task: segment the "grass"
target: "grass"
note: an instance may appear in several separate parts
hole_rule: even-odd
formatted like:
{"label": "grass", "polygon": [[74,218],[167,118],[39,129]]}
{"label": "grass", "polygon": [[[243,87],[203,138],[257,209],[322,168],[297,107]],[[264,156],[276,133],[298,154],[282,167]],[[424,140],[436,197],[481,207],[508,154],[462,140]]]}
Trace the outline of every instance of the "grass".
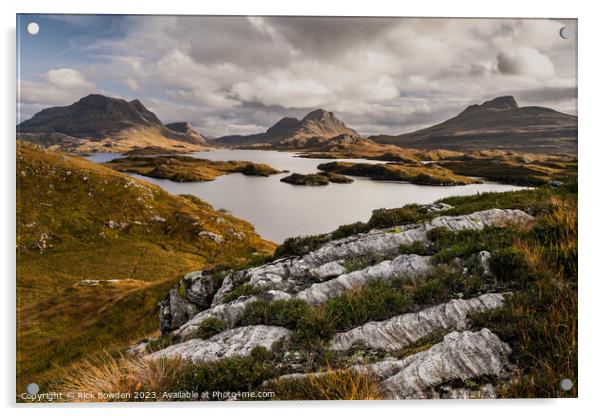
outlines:
{"label": "grass", "polygon": [[[495,271],[501,279],[511,279],[525,288],[509,299],[507,308],[474,316],[475,326],[486,325],[512,346],[513,360],[518,365],[518,373],[513,381],[504,385],[502,391],[504,397],[577,397],[577,364],[577,202],[576,193],[550,199],[554,208],[549,212],[540,216],[529,234],[517,238],[512,248],[495,255]],[[559,386],[563,378],[571,379],[575,385],[570,391],[562,391]]]}
{"label": "grass", "polygon": [[403,181],[421,185],[442,185],[446,186],[461,185],[465,185],[475,183],[479,183],[479,181],[457,174],[445,168],[435,165],[413,164],[392,162],[384,164],[375,164],[344,162],[331,162],[318,165],[318,169],[328,172],[344,175],[366,177],[376,180],[389,181]]}
{"label": "grass", "polygon": [[286,378],[275,381],[269,382],[265,388],[274,392],[276,400],[376,400],[382,398],[378,388],[378,381],[375,377],[350,370],[338,370],[336,371],[328,371],[321,374],[312,374],[303,378]]}
{"label": "grass", "polygon": [[135,173],[146,176],[180,182],[212,181],[218,176],[230,173],[240,173],[251,176],[267,176],[281,172],[268,165],[244,161],[214,161],[186,156],[176,155],[178,156],[156,156],[152,157],[140,156],[132,156],[116,159],[106,163],[105,166],[123,172]]}
{"label": "grass", "polygon": [[[152,185],[79,158],[18,143],[17,154],[17,391],[22,391],[27,383],[34,381],[44,388],[63,368],[75,365],[85,357],[107,350],[117,350],[157,332],[158,301],[187,272],[217,265],[240,266],[272,252],[274,245],[261,239],[250,224],[214,210],[210,205],[196,198],[173,196]],[[225,236],[221,245],[197,235],[202,230],[206,230]],[[84,279],[102,280],[117,279],[114,283],[92,286],[76,286]],[[245,233],[242,240],[228,237],[230,228]]]}

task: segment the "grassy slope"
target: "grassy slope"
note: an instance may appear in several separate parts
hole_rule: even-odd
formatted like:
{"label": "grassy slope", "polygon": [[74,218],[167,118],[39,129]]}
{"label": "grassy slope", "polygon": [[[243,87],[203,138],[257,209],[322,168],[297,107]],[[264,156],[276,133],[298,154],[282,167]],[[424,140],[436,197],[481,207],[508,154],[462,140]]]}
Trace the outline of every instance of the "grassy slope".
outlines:
{"label": "grassy slope", "polygon": [[[261,239],[250,224],[215,210],[209,205],[194,197],[173,196],[152,185],[79,158],[18,143],[17,152],[17,388],[22,390],[25,383],[33,381],[42,383],[56,375],[58,368],[75,364],[82,357],[123,346],[156,331],[157,313],[156,303],[184,273],[213,264],[244,264],[258,254],[271,253],[274,244]],[[118,282],[91,286],[76,286],[83,279],[122,279]],[[204,231],[224,236],[221,245],[199,233]]]}
{"label": "grassy slope", "polygon": [[266,164],[260,164],[244,161],[214,161],[186,156],[157,156],[153,157],[131,156],[126,158],[116,159],[106,163],[107,167],[123,172],[137,173],[146,176],[171,180],[181,182],[208,181],[214,180],[218,176],[230,173],[241,173],[252,176],[267,176],[279,173],[279,171]]}

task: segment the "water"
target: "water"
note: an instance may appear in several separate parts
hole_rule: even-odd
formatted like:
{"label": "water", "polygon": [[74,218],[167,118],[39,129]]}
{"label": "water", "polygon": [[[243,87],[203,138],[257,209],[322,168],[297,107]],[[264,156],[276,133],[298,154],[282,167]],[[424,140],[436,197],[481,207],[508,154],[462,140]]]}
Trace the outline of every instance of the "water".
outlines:
{"label": "water", "polygon": [[[470,195],[485,192],[500,192],[521,189],[517,186],[487,182],[482,184],[449,187],[416,185],[403,182],[382,182],[353,176],[355,182],[351,184],[332,184],[316,187],[296,186],[280,182],[281,178],[290,173],[284,173],[267,177],[254,177],[236,173],[221,176],[212,182],[182,183],[133,175],[160,186],[172,194],[192,194],[210,203],[217,209],[224,208],[234,215],[252,223],[261,236],[279,243],[288,237],[324,233],[336,229],[339,225],[368,220],[373,209],[400,207],[409,203],[429,203],[444,197]],[[241,160],[268,164],[279,170],[287,170],[298,173],[312,173],[317,171],[316,166],[331,159],[311,159],[295,157],[295,153],[260,150],[233,150],[221,149],[209,152],[198,152],[190,156],[214,160]],[[113,154],[96,154],[88,158],[93,161],[103,162],[120,156]],[[360,160],[366,163],[383,163],[369,160]]]}

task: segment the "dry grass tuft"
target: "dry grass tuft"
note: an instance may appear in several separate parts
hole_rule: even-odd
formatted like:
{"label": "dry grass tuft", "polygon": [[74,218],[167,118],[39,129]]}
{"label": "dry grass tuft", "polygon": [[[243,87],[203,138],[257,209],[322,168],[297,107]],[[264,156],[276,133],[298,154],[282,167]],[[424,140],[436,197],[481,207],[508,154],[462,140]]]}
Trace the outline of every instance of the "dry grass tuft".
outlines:
{"label": "dry grass tuft", "polygon": [[98,396],[98,393],[129,393],[132,397],[128,401],[134,400],[133,396],[135,392],[157,392],[157,400],[161,400],[161,393],[170,390],[184,366],[183,362],[179,359],[161,360],[148,360],[138,357],[123,355],[114,356],[106,352],[100,356],[83,362],[75,368],[65,373],[55,387],[56,391],[67,393],[93,393],[95,397],[89,401],[117,401],[121,399],[108,400]]}
{"label": "dry grass tuft", "polygon": [[267,389],[275,391],[275,399],[280,400],[374,400],[383,399],[378,389],[378,382],[373,376],[349,370],[342,370],[340,371],[329,371],[319,374],[311,374],[304,378],[284,378],[268,383]]}

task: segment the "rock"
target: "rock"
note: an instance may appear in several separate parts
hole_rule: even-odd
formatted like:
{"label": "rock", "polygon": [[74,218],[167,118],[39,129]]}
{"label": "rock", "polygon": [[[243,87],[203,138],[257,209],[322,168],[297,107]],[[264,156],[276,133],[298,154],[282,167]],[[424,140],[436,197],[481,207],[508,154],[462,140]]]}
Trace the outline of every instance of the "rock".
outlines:
{"label": "rock", "polygon": [[324,273],[321,267],[329,263],[351,258],[362,257],[370,259],[381,259],[397,255],[400,244],[409,244],[418,241],[427,243],[427,233],[434,228],[442,227],[452,231],[468,230],[480,230],[488,226],[503,225],[509,222],[521,222],[530,221],[534,218],[520,210],[491,209],[466,215],[454,216],[440,216],[421,224],[416,224],[373,230],[367,233],[327,242],[319,248],[301,257],[285,258],[257,267],[233,272],[227,276],[214,298],[212,306],[220,304],[228,293],[236,287],[244,283],[263,290],[279,290],[293,293],[304,289],[313,283],[312,279],[323,280]]}
{"label": "rock", "polygon": [[202,310],[210,307],[215,293],[217,290],[217,285],[214,277],[208,271],[196,271],[187,274],[183,277],[179,284],[183,286],[186,299],[196,305]]}
{"label": "rock", "polygon": [[387,399],[427,398],[427,390],[438,385],[458,379],[463,381],[484,376],[501,377],[505,372],[507,357],[511,350],[509,346],[501,341],[495,334],[485,328],[478,332],[453,332],[445,336],[443,341],[426,351],[415,354],[398,362],[399,371],[381,383],[382,391]]}
{"label": "rock", "polygon": [[322,303],[356,287],[362,286],[370,281],[381,280],[387,280],[401,276],[408,276],[412,277],[421,275],[431,270],[432,266],[430,256],[421,256],[413,254],[407,255],[404,254],[397,257],[393,260],[384,261],[372,266],[345,274],[343,274],[336,278],[320,283],[315,283],[308,288],[297,293],[295,297],[313,305]]}
{"label": "rock", "polygon": [[256,326],[239,327],[218,334],[206,340],[198,339],[194,339],[178,344],[170,346],[147,356],[147,359],[153,360],[178,357],[184,360],[190,360],[195,363],[202,362],[206,362],[238,356],[247,356],[256,347],[263,347],[269,349],[278,341],[290,337],[291,331],[285,328],[273,326],[258,325]]}
{"label": "rock", "polygon": [[214,241],[215,243],[220,244],[222,243],[224,239],[222,235],[208,231],[202,231],[198,233],[198,237],[203,237],[208,238]]}
{"label": "rock", "polygon": [[140,357],[145,356],[147,353],[147,347],[149,343],[149,340],[145,339],[138,342],[132,346],[126,349],[126,352],[128,355]]}
{"label": "rock", "polygon": [[425,212],[432,213],[439,212],[448,210],[453,208],[454,207],[450,205],[445,203],[433,203],[429,204],[426,204],[421,207],[427,211]]}
{"label": "rock", "polygon": [[496,389],[490,382],[476,389],[458,388],[448,388],[450,387],[443,388],[441,392],[433,392],[431,397],[437,399],[493,399],[497,398],[497,394]]}
{"label": "rock", "polygon": [[483,276],[487,277],[491,276],[490,265],[489,267],[489,262],[491,258],[491,253],[487,251],[482,251],[480,252],[479,252],[477,257],[480,265],[482,267],[483,271]]}
{"label": "rock", "polygon": [[425,309],[416,313],[408,313],[380,322],[371,322],[346,332],[335,334],[328,347],[334,350],[348,350],[355,346],[388,351],[393,351],[405,348],[422,338],[439,330],[450,329],[460,330],[465,329],[468,322],[467,316],[471,313],[499,308],[504,305],[504,296],[500,294],[485,294],[476,298],[465,300],[455,300]]}
{"label": "rock", "polygon": [[162,335],[170,332],[178,328],[184,324],[199,313],[200,309],[197,305],[188,301],[180,296],[177,289],[171,289],[168,293],[166,297],[159,302],[159,309],[160,331]]}
{"label": "rock", "polygon": [[236,321],[244,312],[246,307],[251,303],[260,300],[272,301],[277,300],[286,300],[291,298],[290,294],[279,291],[269,291],[253,296],[244,296],[230,302],[214,306],[199,313],[175,330],[172,334],[176,340],[182,341],[191,339],[196,337],[198,329],[202,322],[209,318],[216,318],[226,323],[229,327],[233,326]]}
{"label": "rock", "polygon": [[560,187],[564,185],[564,182],[556,180],[551,180],[547,182],[547,185],[552,188],[556,188]]}
{"label": "rock", "polygon": [[[464,381],[485,376],[503,378],[506,374],[508,356],[511,351],[509,346],[503,342],[486,327],[477,332],[467,331],[461,332],[454,331],[446,335],[442,341],[425,351],[414,354],[406,358],[399,360],[390,359],[371,364],[350,366],[350,370],[373,376],[380,382],[380,390],[385,399],[415,399],[441,396],[433,388],[458,380]],[[310,376],[317,377],[325,373],[313,373],[309,374],[295,373],[281,377],[286,379],[295,378],[302,379]],[[448,397],[460,396],[462,393],[459,389]],[[468,394],[467,389],[463,392]]]}

